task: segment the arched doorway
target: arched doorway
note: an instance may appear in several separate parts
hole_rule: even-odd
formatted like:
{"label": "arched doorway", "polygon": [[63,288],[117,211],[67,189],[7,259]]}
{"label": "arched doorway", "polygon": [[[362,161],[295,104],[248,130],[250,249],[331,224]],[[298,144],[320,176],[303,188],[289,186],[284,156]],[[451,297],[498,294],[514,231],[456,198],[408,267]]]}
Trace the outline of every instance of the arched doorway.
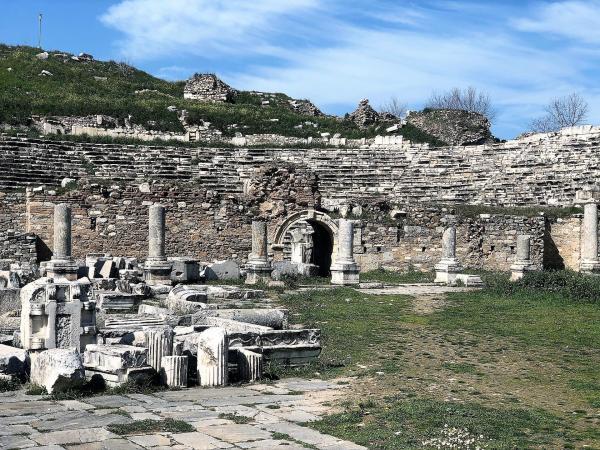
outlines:
{"label": "arched doorway", "polygon": [[308,224],[313,228],[313,250],[311,263],[318,267],[318,276],[327,277],[330,275],[330,270],[332,261],[333,247],[333,237],[328,229],[322,224],[317,221],[308,221]]}
{"label": "arched doorway", "polygon": [[277,227],[272,246],[276,259],[291,261],[301,266],[301,272],[326,277],[330,275],[331,264],[335,257],[338,227],[336,222],[325,213],[313,210],[307,210],[292,214]]}

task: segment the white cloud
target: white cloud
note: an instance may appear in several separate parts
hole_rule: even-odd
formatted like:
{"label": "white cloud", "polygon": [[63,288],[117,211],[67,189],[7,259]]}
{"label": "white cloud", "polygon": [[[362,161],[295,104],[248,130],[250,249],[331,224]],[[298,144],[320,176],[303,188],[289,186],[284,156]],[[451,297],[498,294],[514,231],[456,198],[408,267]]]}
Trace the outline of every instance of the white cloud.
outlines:
{"label": "white cloud", "polygon": [[318,6],[318,0],[167,0],[125,0],[111,7],[101,18],[103,23],[122,32],[125,37],[120,43],[123,54],[134,59],[140,59],[167,55],[172,52],[199,54],[208,56],[211,52],[236,53],[243,51],[268,51],[270,46],[265,41],[266,36],[284,29],[291,16],[300,12],[306,13]]}
{"label": "white cloud", "polygon": [[514,20],[513,25],[519,30],[527,32],[548,33],[577,40],[587,44],[600,44],[600,0],[581,1],[577,0],[570,0],[541,4],[534,10],[531,17]]}
{"label": "white cloud", "polygon": [[[233,86],[242,89],[285,92],[295,97],[309,98],[329,112],[343,105],[348,108],[367,96],[375,107],[395,95],[415,108],[423,105],[433,91],[472,85],[489,92],[500,112],[496,128],[502,137],[510,137],[522,131],[551,98],[577,91],[588,97],[595,122],[600,122],[600,94],[593,88],[595,81],[591,74],[599,70],[595,49],[587,46],[559,46],[529,42],[507,25],[506,21],[523,31],[550,32],[590,42],[596,38],[600,43],[600,0],[536,4],[530,19],[509,22],[514,10],[504,10],[496,4],[483,11],[484,5],[477,3],[477,17],[465,16],[473,3],[468,1],[441,1],[404,5],[401,11],[395,2],[370,3],[363,13],[358,0],[348,3],[341,0],[157,0],[124,0],[109,9],[101,20],[123,32],[125,38],[121,43],[124,54],[132,59],[151,58],[169,61],[170,55],[176,55],[175,62],[166,62],[157,75],[173,78],[185,75],[187,69],[170,65],[192,67],[186,74],[202,69],[181,57],[193,54],[213,58],[213,68]],[[429,3],[437,5],[428,10]]]}

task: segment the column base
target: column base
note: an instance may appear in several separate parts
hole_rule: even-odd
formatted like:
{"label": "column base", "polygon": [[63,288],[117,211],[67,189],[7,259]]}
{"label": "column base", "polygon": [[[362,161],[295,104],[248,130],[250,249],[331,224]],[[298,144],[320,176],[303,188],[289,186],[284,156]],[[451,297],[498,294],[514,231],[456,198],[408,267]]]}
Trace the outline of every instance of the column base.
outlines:
{"label": "column base", "polygon": [[172,262],[164,260],[163,261],[147,260],[144,264],[144,281],[149,285],[170,285],[171,283]]}
{"label": "column base", "polygon": [[534,271],[534,267],[532,265],[530,261],[524,261],[520,262],[517,262],[510,267],[511,271],[511,276],[510,281],[517,281],[524,277],[525,273],[529,272]]}
{"label": "column base", "polygon": [[337,262],[331,265],[331,284],[336,285],[340,285],[344,286],[349,285],[358,285],[360,281],[360,268],[355,262],[349,263],[337,263]]}
{"label": "column base", "polygon": [[459,262],[455,259],[442,259],[439,263],[435,265],[436,279],[435,277],[434,283],[440,283],[450,285],[456,285],[457,275],[461,272],[462,268]]}
{"label": "column base", "polygon": [[55,281],[76,281],[78,272],[78,264],[72,259],[65,259],[63,260],[52,260],[46,265],[46,269],[47,277],[52,279]]}
{"label": "column base", "polygon": [[600,260],[583,260],[580,264],[580,272],[585,273],[587,273],[600,274]]}
{"label": "column base", "polygon": [[247,274],[246,277],[245,284],[252,285],[257,284],[262,282],[267,283],[271,280],[271,274],[273,270],[272,265],[268,262],[261,261],[257,262],[249,262],[246,266],[246,270]]}

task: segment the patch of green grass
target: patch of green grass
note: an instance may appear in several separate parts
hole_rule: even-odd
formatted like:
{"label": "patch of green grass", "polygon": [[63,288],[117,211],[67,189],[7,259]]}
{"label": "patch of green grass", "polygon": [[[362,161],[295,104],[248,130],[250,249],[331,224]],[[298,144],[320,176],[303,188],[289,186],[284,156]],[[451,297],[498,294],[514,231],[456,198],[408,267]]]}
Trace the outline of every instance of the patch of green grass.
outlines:
{"label": "patch of green grass", "polygon": [[310,449],[318,449],[318,447],[305,443],[293,438],[293,437],[286,433],[274,432],[272,435],[272,439],[276,440],[280,440],[287,441],[298,444],[305,448]]}
{"label": "patch of green grass", "polygon": [[[296,113],[289,106],[290,97],[284,94],[268,94],[270,105],[266,107],[262,105],[259,97],[247,92],[240,92],[232,103],[204,103],[183,98],[184,82],[171,82],[160,79],[121,62],[109,61],[73,61],[68,54],[63,56],[51,51],[47,60],[40,60],[35,57],[41,50],[32,47],[0,45],[0,123],[15,125],[27,124],[31,115],[68,116],[86,116],[102,114],[118,118],[121,124],[131,115],[131,122],[153,130],[183,132],[183,127],[179,120],[177,111],[168,110],[169,105],[188,112],[188,123],[192,125],[207,121],[229,137],[240,131],[246,134],[274,133],[300,137],[320,137],[321,132],[339,133],[348,138],[372,137],[382,132],[385,125],[379,125],[361,129],[351,121],[325,115],[316,117]],[[436,139],[408,124],[403,129],[403,135],[412,141],[440,144]],[[53,76],[40,76],[42,69],[51,72]],[[303,125],[308,121],[315,123],[316,127]]]}
{"label": "patch of green grass", "polygon": [[19,381],[13,378],[10,379],[0,378],[0,392],[6,392],[13,391],[21,389],[22,385]]}
{"label": "patch of green grass", "polygon": [[322,420],[307,425],[319,431],[375,449],[404,449],[435,448],[435,445],[423,445],[425,441],[436,438],[447,439],[445,429],[454,428],[462,430],[478,443],[470,447],[465,441],[458,440],[456,448],[474,448],[478,444],[482,448],[498,449],[539,447],[548,448],[555,448],[555,442],[564,438],[566,424],[558,418],[542,411],[518,409],[505,409],[484,407],[476,403],[461,404],[423,398],[401,399],[389,398],[382,402],[373,402],[350,406],[344,412],[326,417]]}
{"label": "patch of green grass", "polygon": [[250,417],[240,415],[233,413],[222,413],[217,416],[221,419],[229,420],[232,421],[237,424],[247,424],[252,422],[254,420]]}
{"label": "patch of green grass", "polygon": [[282,408],[278,405],[274,404],[272,404],[264,406],[269,409],[278,409]]}
{"label": "patch of green grass", "polygon": [[468,363],[443,363],[443,367],[455,373],[476,374],[478,373],[476,366],[472,364]]}
{"label": "patch of green grass", "polygon": [[153,420],[149,419],[131,422],[124,424],[112,424],[107,426],[108,430],[118,435],[128,435],[154,433],[160,432],[179,433],[193,432],[196,429],[191,425],[184,421],[168,418],[164,420]]}
{"label": "patch of green grass", "polygon": [[433,282],[435,275],[433,272],[423,272],[415,270],[410,270],[406,272],[397,272],[381,269],[371,271],[362,273],[360,274],[361,281],[378,281],[387,284],[401,284],[424,283],[428,283]]}

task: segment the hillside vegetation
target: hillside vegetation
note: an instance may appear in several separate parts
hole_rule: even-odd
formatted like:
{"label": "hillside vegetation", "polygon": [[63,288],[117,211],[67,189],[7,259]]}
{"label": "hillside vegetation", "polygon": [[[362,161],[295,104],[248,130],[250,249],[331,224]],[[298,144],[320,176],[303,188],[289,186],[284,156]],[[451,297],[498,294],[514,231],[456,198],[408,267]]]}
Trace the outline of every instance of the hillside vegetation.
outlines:
{"label": "hillside vegetation", "polygon": [[[40,59],[35,56],[41,52],[36,48],[21,46],[8,46],[0,44],[0,123],[15,125],[26,125],[32,115],[49,116],[82,116],[102,114],[121,119],[131,116],[131,122],[153,130],[179,132],[184,132],[176,111],[168,111],[169,106],[187,110],[190,125],[207,121],[226,135],[234,135],[237,131],[247,134],[271,133],[302,137],[319,137],[322,132],[339,133],[348,138],[372,137],[383,131],[374,126],[364,129],[347,120],[330,116],[316,117],[298,114],[286,107],[291,98],[284,94],[262,94],[270,99],[270,106],[261,106],[261,97],[249,92],[239,92],[234,103],[209,104],[183,99],[184,82],[171,82],[160,79],[126,64],[113,61],[75,60],[70,53],[51,51],[47,59]],[[402,129],[405,138],[418,142],[429,142],[435,145],[441,142],[411,126]],[[304,125],[301,129],[296,126],[310,122],[318,126]],[[42,71],[49,71],[51,75],[41,75]]]}

